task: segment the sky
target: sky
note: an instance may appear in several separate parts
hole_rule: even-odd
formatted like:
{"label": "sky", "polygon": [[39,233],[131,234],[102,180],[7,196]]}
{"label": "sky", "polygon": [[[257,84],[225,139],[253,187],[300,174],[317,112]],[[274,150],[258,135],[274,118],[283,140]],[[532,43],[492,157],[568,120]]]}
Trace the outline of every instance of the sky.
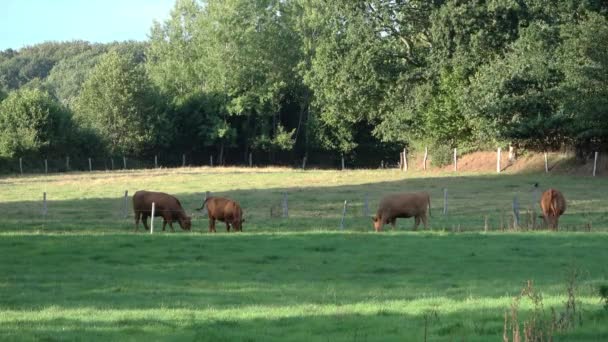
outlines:
{"label": "sky", "polygon": [[175,0],[0,0],[0,51],[9,48],[15,49],[47,41],[60,41],[83,40],[104,43],[115,41],[134,40],[142,41],[147,39],[153,20],[163,21],[168,18]]}

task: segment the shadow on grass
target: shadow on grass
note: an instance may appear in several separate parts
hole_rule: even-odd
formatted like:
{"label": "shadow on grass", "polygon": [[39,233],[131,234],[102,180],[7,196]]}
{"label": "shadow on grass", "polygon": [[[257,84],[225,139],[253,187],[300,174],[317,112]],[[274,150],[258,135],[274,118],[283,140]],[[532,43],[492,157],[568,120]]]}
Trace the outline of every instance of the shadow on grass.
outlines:
{"label": "shadow on grass", "polygon": [[[429,191],[432,199],[431,227],[440,230],[482,230],[487,222],[490,230],[508,229],[513,223],[513,199],[517,198],[520,226],[531,228],[535,220],[538,227],[541,223],[537,201],[540,191],[536,192],[532,186],[536,182],[540,182],[542,188],[553,186],[561,189],[568,202],[567,213],[560,219],[561,230],[605,230],[608,225],[608,202],[599,183],[606,182],[602,179],[561,176],[549,176],[541,174],[526,174],[522,175],[476,175],[445,177],[408,178],[398,181],[383,181],[357,185],[335,186],[323,186],[315,183],[308,187],[245,189],[215,193],[211,184],[189,192],[174,194],[181,200],[187,212],[193,214],[195,231],[207,231],[207,220],[203,213],[193,211],[200,206],[204,192],[208,190],[217,195],[233,198],[240,202],[245,212],[245,231],[267,231],[334,230],[339,229],[344,201],[348,202],[345,220],[345,229],[367,232],[373,228],[369,217],[374,214],[379,200],[384,194],[402,191]],[[130,196],[125,209],[124,191],[108,189],[103,198],[88,198],[69,200],[53,200],[53,193],[48,193],[47,215],[43,217],[42,192],[39,201],[20,201],[0,203],[0,212],[4,213],[1,232],[13,232],[33,230],[52,231],[72,231],[83,230],[117,232],[134,229]],[[282,214],[282,199],[285,192],[289,195],[289,219],[271,217],[271,211]],[[414,219],[399,219],[398,226],[402,229],[411,229]],[[444,189],[448,189],[447,215],[443,215],[444,205]],[[127,189],[131,195],[139,189]],[[162,225],[157,220],[156,230]],[[220,224],[220,231],[225,228]],[[164,189],[147,189],[161,191]]]}

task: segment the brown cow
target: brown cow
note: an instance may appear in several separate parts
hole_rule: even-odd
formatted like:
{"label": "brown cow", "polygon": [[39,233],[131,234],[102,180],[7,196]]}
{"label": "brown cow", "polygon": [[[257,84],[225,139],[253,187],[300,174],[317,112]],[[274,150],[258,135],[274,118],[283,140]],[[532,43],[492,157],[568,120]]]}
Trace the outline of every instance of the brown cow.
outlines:
{"label": "brown cow", "polygon": [[231,223],[234,231],[242,231],[242,223],[244,222],[242,210],[239,204],[235,201],[226,198],[218,197],[208,197],[203,203],[202,207],[195,210],[203,210],[206,204],[209,218],[209,232],[216,232],[215,225],[215,220],[223,221],[226,225],[227,231],[230,231],[230,227]]}
{"label": "brown cow", "polygon": [[380,202],[376,216],[372,217],[374,224],[374,228],[376,232],[380,231],[384,224],[392,223],[393,229],[395,228],[396,218],[406,218],[415,217],[414,230],[416,230],[421,220],[426,230],[427,226],[427,212],[430,217],[430,195],[425,192],[417,193],[398,193],[385,196]]}
{"label": "brown cow", "polygon": [[136,192],[133,196],[133,207],[135,215],[135,230],[138,230],[140,216],[147,231],[148,230],[147,219],[151,214],[152,203],[155,202],[155,217],[163,217],[163,225],[162,230],[165,231],[166,224],[168,223],[172,231],[174,231],[172,224],[173,221],[177,221],[182,229],[187,230],[191,230],[191,217],[187,216],[178,199],[171,195],[160,192],[153,192],[141,190]]}
{"label": "brown cow", "polygon": [[561,192],[555,189],[550,188],[544,192],[541,197],[540,204],[544,220],[548,227],[553,230],[557,230],[559,217],[561,215],[565,212],[566,206],[566,202],[564,197]]}

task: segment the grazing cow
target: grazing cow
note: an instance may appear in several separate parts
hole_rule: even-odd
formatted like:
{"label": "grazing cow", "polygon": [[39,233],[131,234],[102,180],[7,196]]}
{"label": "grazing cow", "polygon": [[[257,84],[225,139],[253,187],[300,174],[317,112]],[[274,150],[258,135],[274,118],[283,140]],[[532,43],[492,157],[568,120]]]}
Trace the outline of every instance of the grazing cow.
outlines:
{"label": "grazing cow", "polygon": [[555,189],[550,188],[544,192],[541,197],[540,204],[542,210],[542,214],[545,222],[551,230],[557,230],[559,217],[561,215],[565,212],[566,206],[566,202],[564,197],[561,192]]}
{"label": "grazing cow", "polygon": [[138,231],[140,216],[147,231],[148,230],[147,219],[151,214],[152,203],[155,202],[155,217],[159,216],[163,217],[163,225],[162,230],[165,231],[166,224],[168,223],[172,231],[174,231],[172,224],[173,221],[177,221],[182,229],[187,230],[191,230],[191,217],[187,216],[178,199],[171,195],[160,192],[153,192],[141,190],[136,192],[133,196],[133,207],[135,215],[135,230]]}
{"label": "grazing cow", "polygon": [[372,217],[374,224],[374,228],[376,232],[380,231],[384,224],[392,223],[393,230],[395,228],[396,218],[406,218],[415,217],[414,230],[416,230],[421,220],[426,230],[427,228],[427,212],[430,217],[430,195],[424,191],[418,193],[398,193],[385,196],[380,202],[376,216]]}
{"label": "grazing cow", "polygon": [[235,201],[226,198],[218,197],[208,197],[203,203],[202,207],[195,210],[203,210],[206,204],[209,218],[209,232],[216,232],[215,225],[215,220],[223,221],[226,225],[227,231],[230,231],[230,225],[232,225],[234,231],[242,231],[242,223],[244,222],[242,210],[239,204]]}

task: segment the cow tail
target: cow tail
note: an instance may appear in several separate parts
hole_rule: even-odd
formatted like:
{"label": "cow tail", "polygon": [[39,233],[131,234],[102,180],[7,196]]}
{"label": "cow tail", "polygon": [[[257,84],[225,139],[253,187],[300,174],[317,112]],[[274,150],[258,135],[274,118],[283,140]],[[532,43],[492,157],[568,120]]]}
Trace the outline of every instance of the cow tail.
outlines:
{"label": "cow tail", "polygon": [[558,215],[558,211],[556,207],[557,198],[556,194],[557,195],[556,191],[553,189],[551,189],[550,194],[550,209],[552,213],[553,216],[557,216]]}
{"label": "cow tail", "polygon": [[205,200],[203,202],[201,207],[197,209],[194,209],[198,211],[199,211],[204,209],[207,202],[211,197],[211,196],[207,198],[205,198]]}

